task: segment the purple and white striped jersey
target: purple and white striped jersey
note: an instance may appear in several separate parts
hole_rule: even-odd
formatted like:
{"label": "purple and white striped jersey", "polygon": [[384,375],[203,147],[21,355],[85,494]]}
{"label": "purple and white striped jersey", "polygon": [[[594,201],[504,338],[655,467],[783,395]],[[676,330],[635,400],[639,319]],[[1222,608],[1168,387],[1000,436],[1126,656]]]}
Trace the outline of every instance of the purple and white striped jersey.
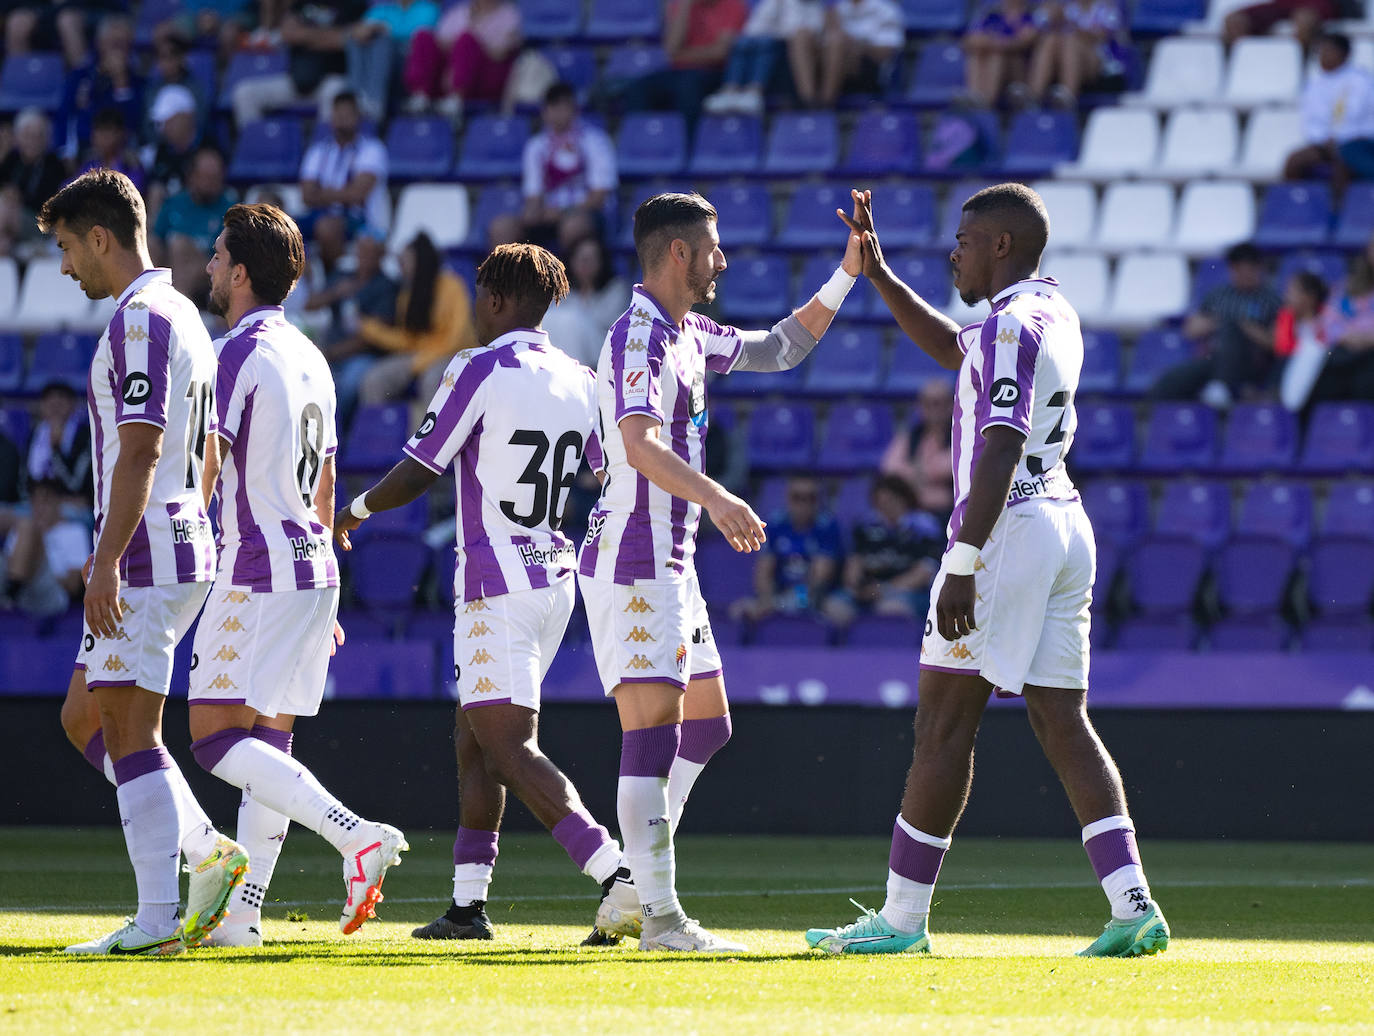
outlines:
{"label": "purple and white striped jersey", "polygon": [[1078,315],[1059,292],[1056,280],[1036,277],[1012,284],[993,298],[990,316],[959,331],[958,342],[965,355],[957,377],[953,415],[953,446],[954,506],[948,529],[951,544],[957,539],[967,504],[973,469],[982,450],[984,430],[993,425],[1008,425],[1027,435],[1023,454],[1014,476],[1006,507],[1034,498],[1077,499],[1077,492],[1064,466],[1077,424],[1074,402],[1083,360],[1083,345]]}
{"label": "purple and white striped jersey", "polygon": [[219,488],[220,546],[218,585],[262,592],[303,590],[339,586],[339,574],[330,531],[319,522],[313,504],[326,459],[336,452],[334,384],[329,366],[316,346],[287,320],[280,305],[250,309],[215,346],[219,362],[216,395],[218,433],[230,446],[222,462]]}
{"label": "purple and white striped jersey", "polygon": [[165,432],[147,506],[120,562],[120,578],[130,586],[144,587],[208,581],[215,577],[215,558],[212,531],[204,509],[201,487],[205,437],[216,430],[213,406],[215,359],[208,333],[194,304],[173,288],[168,269],[150,269],[140,274],[119,297],[114,315],[99,342],[88,377],[87,396],[93,439],[95,532],[98,539],[110,507],[113,471],[120,452],[118,427],[131,423],[153,424]]}
{"label": "purple and white striped jersey", "polygon": [[689,311],[680,330],[643,285],[635,285],[630,307],[611,327],[601,353],[597,378],[605,478],[601,496],[589,519],[589,530],[580,555],[580,574],[625,585],[682,579],[691,574],[701,507],[661,489],[629,465],[618,423],[631,414],[646,414],[661,423],[661,440],[696,471],[703,471],[707,422],[705,372],[729,373],[740,354],[743,339],[738,328],[721,326],[703,315]]}
{"label": "purple and white striped jersey", "polygon": [[409,457],[438,473],[455,464],[457,551],[454,591],[459,602],[551,585],[572,575],[576,555],[572,541],[558,529],[569,490],[585,453],[599,452],[591,442],[596,415],[595,374],[552,345],[543,329],[518,329],[497,338],[486,347],[460,351],[453,358],[421,424],[403,450]]}

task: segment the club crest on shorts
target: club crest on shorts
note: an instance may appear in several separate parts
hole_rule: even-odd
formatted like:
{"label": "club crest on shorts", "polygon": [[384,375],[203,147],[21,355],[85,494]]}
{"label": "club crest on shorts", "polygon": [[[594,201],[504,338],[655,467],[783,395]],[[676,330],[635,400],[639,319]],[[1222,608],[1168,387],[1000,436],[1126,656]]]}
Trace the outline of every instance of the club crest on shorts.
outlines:
{"label": "club crest on shorts", "polygon": [[680,675],[684,674],[687,656],[687,651],[685,643],[680,643],[676,651],[675,660],[677,669]]}

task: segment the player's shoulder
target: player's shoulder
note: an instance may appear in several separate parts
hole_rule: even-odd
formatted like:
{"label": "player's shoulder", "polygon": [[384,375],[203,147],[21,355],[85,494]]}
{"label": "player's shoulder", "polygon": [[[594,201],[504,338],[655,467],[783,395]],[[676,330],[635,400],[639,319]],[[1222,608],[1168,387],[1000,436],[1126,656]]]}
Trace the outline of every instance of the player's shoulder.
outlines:
{"label": "player's shoulder", "polygon": [[737,328],[723,325],[706,315],[695,311],[689,311],[684,320],[684,326],[689,327],[698,332],[710,335],[723,335],[738,334]]}

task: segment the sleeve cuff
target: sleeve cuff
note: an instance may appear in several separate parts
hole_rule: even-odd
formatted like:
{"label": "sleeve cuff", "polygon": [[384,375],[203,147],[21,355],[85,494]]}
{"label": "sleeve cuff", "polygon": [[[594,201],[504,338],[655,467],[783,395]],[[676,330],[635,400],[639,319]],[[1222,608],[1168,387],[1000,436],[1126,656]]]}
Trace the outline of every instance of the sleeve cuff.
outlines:
{"label": "sleeve cuff", "polygon": [[440,475],[444,473],[445,469],[439,466],[431,459],[425,457],[416,452],[408,444],[403,447],[402,453],[434,472]]}

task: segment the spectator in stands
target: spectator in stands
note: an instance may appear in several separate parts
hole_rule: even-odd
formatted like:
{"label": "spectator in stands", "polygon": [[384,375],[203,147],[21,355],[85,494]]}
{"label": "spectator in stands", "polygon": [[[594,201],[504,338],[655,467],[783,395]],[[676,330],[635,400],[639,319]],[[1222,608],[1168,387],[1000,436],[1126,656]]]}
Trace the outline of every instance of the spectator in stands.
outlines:
{"label": "spectator in stands", "polygon": [[356,333],[359,319],[371,316],[387,324],[394,323],[398,285],[384,270],[385,240],[378,232],[360,234],[354,246],[355,265],[351,271],[337,270],[327,279],[321,271],[306,270],[321,281],[317,286],[302,282],[288,299],[288,310],[293,320],[319,344],[326,348]]}
{"label": "spectator in stands", "polygon": [[154,261],[171,269],[174,286],[203,308],[208,298],[209,278],[205,271],[206,262],[222,225],[224,215],[237,199],[234,193],[226,187],[224,157],[213,145],[204,145],[195,151],[187,173],[184,189],[168,197],[159,210],[148,242]]}
{"label": "spectator in stands", "polygon": [[1305,145],[1288,155],[1283,176],[1289,180],[1306,180],[1329,168],[1334,192],[1340,196],[1350,180],[1374,178],[1374,77],[1351,61],[1351,43],[1347,36],[1326,33],[1319,40],[1317,46],[1318,69],[1308,77],[1302,93],[1300,107]]}
{"label": "spectator in stands", "polygon": [[5,25],[5,54],[20,54],[32,51],[60,49],[68,67],[75,68],[84,64],[88,57],[88,35],[91,19],[105,12],[128,11],[128,0],[83,0],[79,2],[27,2],[21,1],[3,5],[7,13]]}
{"label": "spectator in stands", "polygon": [[1327,358],[1327,351],[1320,334],[1321,315],[1329,295],[1328,287],[1319,275],[1309,270],[1300,270],[1291,277],[1285,287],[1284,302],[1276,320],[1275,335],[1275,354],[1283,363],[1279,387],[1280,402],[1288,409],[1296,412],[1304,409]]}
{"label": "spectator in stands", "polygon": [[832,108],[846,86],[851,92],[874,94],[882,91],[889,63],[902,47],[905,40],[904,15],[895,0],[839,0],[827,10],[824,30],[820,40],[820,63],[821,83],[818,96],[819,107]]}
{"label": "spectator in stands", "polygon": [[1208,291],[1197,311],[1186,318],[1182,330],[1187,337],[1201,344],[1202,354],[1164,372],[1149,392],[1156,399],[1200,399],[1209,405],[1224,408],[1243,395],[1254,393],[1268,383],[1273,365],[1274,323],[1282,301],[1268,282],[1262,253],[1254,245],[1243,243],[1231,247],[1226,254],[1228,281]]}
{"label": "spectator in stands", "polygon": [[468,0],[447,10],[433,32],[419,29],[412,38],[403,78],[409,97],[407,109],[421,111],[432,101],[437,101],[437,111],[455,119],[461,115],[465,101],[500,102],[523,38],[519,7],[511,0]]}
{"label": "spectator in stands", "polygon": [[344,254],[348,241],[364,228],[384,230],[389,222],[389,200],[387,192],[388,156],[385,145],[374,136],[361,132],[361,113],[356,96],[350,91],[342,91],[335,96],[331,107],[330,136],[309,146],[303,159],[300,182],[302,201],[308,211],[300,227],[307,240],[313,240],[327,267],[332,268]]}
{"label": "spectator in stands", "polygon": [[947,545],[943,525],[938,517],[920,509],[908,483],[896,475],[879,475],[870,489],[871,513],[853,528],[851,550],[844,563],[841,588],[827,598],[824,613],[838,626],[848,626],[861,614],[924,617],[929,607],[929,589]]}
{"label": "spectator in stands", "polygon": [[755,596],[735,603],[731,610],[736,615],[756,620],[774,613],[795,614],[819,609],[834,584],[843,552],[840,529],[832,514],[821,509],[821,492],[819,483],[811,477],[791,477],[787,481],[784,512],[769,523],[767,540],[755,563],[754,572]]}
{"label": "spectator in stands", "polygon": [[1327,356],[1308,398],[1309,403],[1336,400],[1359,400],[1374,401],[1374,238],[1354,260],[1350,275],[1322,313],[1318,333],[1328,349]]}
{"label": "spectator in stands", "polygon": [[189,96],[192,100],[192,116],[197,132],[207,123],[209,115],[209,99],[205,96],[203,84],[195,75],[189,63],[190,40],[179,32],[168,32],[158,36],[155,41],[154,60],[155,76],[150,77],[149,90],[152,96],[141,131],[142,139],[155,140],[159,133],[158,120],[153,116],[159,101],[168,91],[179,90],[178,97]]}
{"label": "spectator in stands", "polygon": [[262,119],[268,110],[296,104],[308,99],[317,102],[321,120],[329,117],[334,95],[348,88],[346,46],[351,31],[367,11],[367,0],[335,0],[328,4],[307,0],[293,0],[290,9],[281,20],[279,34],[288,49],[288,70],[284,73],[249,78],[234,86],[232,100],[236,124],[239,129]]}
{"label": "spectator in stands", "polygon": [[30,486],[46,482],[56,486],[63,503],[89,510],[92,497],[92,463],[90,433],[84,401],[70,385],[54,381],[42,388],[37,405],[38,423],[31,435],[25,462],[26,479]]}
{"label": "spectator in stands", "polygon": [[691,127],[699,114],[704,99],[719,87],[727,58],[749,17],[749,6],[742,0],[669,0],[665,12],[663,46],[668,66],[627,83],[624,93],[625,105],[632,110],[673,110],[683,113]]}
{"label": "spectator in stands", "polygon": [[11,254],[19,244],[42,247],[42,236],[37,232],[36,213],[44,201],[58,190],[67,179],[67,169],[52,147],[51,123],[46,115],[36,107],[20,111],[14,121],[14,147],[0,159],[0,255]]}
{"label": "spectator in stands", "polygon": [[239,49],[245,35],[257,25],[260,14],[265,14],[267,28],[274,28],[285,13],[286,0],[184,0],[177,14],[157,26],[154,31],[154,47],[159,50],[164,37],[177,36],[186,40],[194,40],[198,46],[216,50],[222,65]]}
{"label": "spectator in stands", "polygon": [[947,519],[953,507],[952,438],[953,387],[946,378],[936,377],[925,381],[917,395],[915,416],[907,428],[898,430],[878,463],[881,475],[896,477],[907,485],[921,509]]}
{"label": "spectator in stands", "polygon": [[385,114],[389,109],[389,100],[393,82],[399,79],[398,71],[404,64],[415,34],[422,30],[432,30],[439,20],[440,8],[433,0],[376,0],[368,10],[362,21],[353,28],[347,44],[348,65],[365,110]]}
{"label": "spectator in stands", "polygon": [[997,103],[1005,90],[1011,89],[1014,93],[1025,94],[1029,57],[1039,35],[1028,0],[998,0],[975,16],[963,38],[967,100],[976,105],[989,108]]}
{"label": "spectator in stands", "polygon": [[732,46],[720,90],[705,99],[703,106],[706,111],[717,114],[734,113],[760,115],[764,112],[764,97],[774,80],[779,61],[786,53],[795,90],[801,103],[812,108],[818,103],[818,63],[815,59],[825,19],[823,0],[762,0],[753,9],[741,35]]}
{"label": "spectator in stands", "polygon": [[546,91],[542,111],[542,130],[527,142],[522,155],[524,208],[521,214],[507,214],[493,220],[487,231],[492,245],[524,240],[555,247],[556,252],[567,255],[572,242],[601,233],[607,206],[613,199],[618,180],[614,145],[603,130],[580,119],[575,90],[568,83],[556,83]]}
{"label": "spectator in stands", "polygon": [[16,512],[15,507],[21,500],[23,465],[18,444],[11,437],[8,431],[7,422],[0,421],[0,539],[8,533],[21,516]]}
{"label": "spectator in stands", "polygon": [[79,173],[83,173],[100,168],[108,168],[125,174],[141,193],[146,183],[144,171],[136,153],[129,145],[129,129],[123,113],[119,109],[111,107],[97,112],[91,123],[90,145]]}
{"label": "spectator in stands", "polygon": [[95,39],[95,57],[69,73],[55,129],[60,151],[70,156],[78,156],[91,142],[92,121],[96,114],[111,108],[119,110],[127,130],[134,132],[142,125],[144,110],[144,79],[136,70],[133,57],[134,27],[132,19],[125,14],[109,14],[100,19]]}
{"label": "spectator in stands", "polygon": [[1035,11],[1038,34],[1032,54],[1028,84],[1031,102],[1041,106],[1047,102],[1075,110],[1082,89],[1086,84],[1100,83],[1115,89],[1123,88],[1129,48],[1125,14],[1118,0],[1052,0]]}
{"label": "spectator in stands", "polygon": [[0,596],[27,614],[43,617],[60,614],[83,595],[82,568],[91,551],[91,533],[83,523],[63,517],[61,484],[43,479],[30,486],[30,514],[18,521],[6,545],[0,572]]}
{"label": "spectator in stands", "polygon": [[616,274],[609,249],[599,236],[589,235],[574,243],[568,253],[567,272],[570,289],[568,296],[547,311],[542,325],[555,345],[588,367],[596,369],[607,331],[624,311],[629,294],[628,283]]}
{"label": "spectator in stands", "polygon": [[195,154],[199,133],[195,98],[188,89],[177,83],[159,89],[150,109],[149,117],[155,131],[154,142],[143,149],[141,158],[147,173],[147,187],[145,191],[145,202],[150,223],[155,222],[161,206],[168,195],[182,190]]}
{"label": "spectator in stands", "polygon": [[[1230,11],[1223,20],[1223,42],[1228,48],[1241,37],[1255,35],[1267,35],[1280,21],[1291,20],[1294,33],[1305,51],[1309,51],[1324,22],[1340,15],[1340,4],[1335,0],[1266,0],[1262,2]],[[1362,4],[1357,12],[1352,12],[1353,17],[1364,17]]]}

